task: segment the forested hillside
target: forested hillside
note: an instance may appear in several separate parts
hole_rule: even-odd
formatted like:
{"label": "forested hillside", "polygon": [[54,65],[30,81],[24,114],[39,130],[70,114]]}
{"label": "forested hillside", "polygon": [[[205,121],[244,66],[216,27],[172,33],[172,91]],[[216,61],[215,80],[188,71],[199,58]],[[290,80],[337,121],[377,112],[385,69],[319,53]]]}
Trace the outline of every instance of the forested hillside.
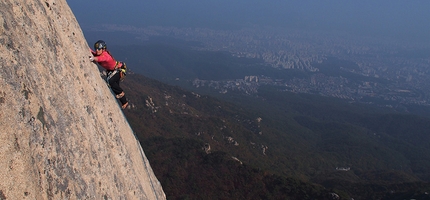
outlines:
{"label": "forested hillside", "polygon": [[428,133],[430,119],[423,117],[399,113],[366,105],[352,104],[339,100],[310,95],[286,93],[279,94],[272,87],[264,88],[256,97],[237,95],[228,96],[225,101],[172,86],[135,74],[130,74],[123,84],[132,104],[129,109],[124,112],[141,143],[157,176],[162,184],[168,199],[201,199],[203,195],[213,199],[331,199],[335,192],[342,199],[399,199],[426,196],[425,192],[430,190],[429,162],[430,148],[427,142],[430,138]]}

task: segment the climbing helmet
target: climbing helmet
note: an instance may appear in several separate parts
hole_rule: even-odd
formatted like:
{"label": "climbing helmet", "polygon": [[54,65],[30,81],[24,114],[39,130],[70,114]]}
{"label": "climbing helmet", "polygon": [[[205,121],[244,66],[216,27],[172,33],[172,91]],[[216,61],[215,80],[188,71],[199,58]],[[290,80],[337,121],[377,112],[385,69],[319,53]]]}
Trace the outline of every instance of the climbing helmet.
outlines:
{"label": "climbing helmet", "polygon": [[106,49],[107,48],[106,43],[102,40],[98,40],[94,45],[94,47],[96,50],[99,49]]}

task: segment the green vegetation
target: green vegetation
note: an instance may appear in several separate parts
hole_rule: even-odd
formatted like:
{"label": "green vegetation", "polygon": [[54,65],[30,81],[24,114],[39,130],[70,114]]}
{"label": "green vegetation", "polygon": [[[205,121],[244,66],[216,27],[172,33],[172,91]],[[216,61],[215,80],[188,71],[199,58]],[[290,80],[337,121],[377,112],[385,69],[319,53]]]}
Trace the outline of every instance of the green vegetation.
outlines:
{"label": "green vegetation", "polygon": [[[224,101],[210,96],[200,95],[138,75],[130,74],[123,84],[130,99],[135,108],[123,111],[137,135],[151,163],[152,168],[162,184],[168,199],[330,199],[330,193],[336,193],[343,199],[400,199],[421,197],[430,191],[430,156],[429,133],[430,119],[425,117],[400,113],[367,105],[351,104],[338,99],[303,94],[281,93],[271,87],[262,88],[257,97],[237,95],[225,96],[219,95]],[[210,146],[210,153],[205,152],[204,146]]]}
{"label": "green vegetation", "polygon": [[[201,150],[203,144],[193,139],[186,139],[180,138],[166,139],[162,137],[154,137],[146,141],[142,141],[142,145],[146,147],[146,152],[151,161],[151,165],[154,166],[156,173],[162,183],[167,195],[167,199],[312,199],[314,198],[327,199],[330,193],[321,186],[309,184],[293,179],[268,174],[261,170],[256,169],[232,159],[226,152],[217,151],[207,154]],[[156,169],[159,165],[164,167],[161,169]]]}

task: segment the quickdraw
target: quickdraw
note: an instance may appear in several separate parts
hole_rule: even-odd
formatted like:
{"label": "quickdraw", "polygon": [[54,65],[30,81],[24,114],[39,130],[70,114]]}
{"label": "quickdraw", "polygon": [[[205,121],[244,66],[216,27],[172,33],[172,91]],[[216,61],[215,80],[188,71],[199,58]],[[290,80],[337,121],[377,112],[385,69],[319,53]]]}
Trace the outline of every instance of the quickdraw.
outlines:
{"label": "quickdraw", "polygon": [[127,69],[126,64],[125,62],[121,62],[121,67],[117,69],[119,70],[117,71],[120,71],[120,81],[123,81],[125,79],[126,75],[126,71]]}

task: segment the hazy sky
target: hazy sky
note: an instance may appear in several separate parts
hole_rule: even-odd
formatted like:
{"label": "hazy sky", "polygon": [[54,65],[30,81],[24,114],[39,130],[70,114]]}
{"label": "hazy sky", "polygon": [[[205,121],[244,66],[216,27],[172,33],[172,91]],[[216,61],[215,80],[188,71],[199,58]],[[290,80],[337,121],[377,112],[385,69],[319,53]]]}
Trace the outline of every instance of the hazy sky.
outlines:
{"label": "hazy sky", "polygon": [[104,1],[98,0],[93,1],[83,0],[67,0],[68,3],[85,32],[86,27],[102,24],[127,24],[141,27],[155,25],[185,27],[207,27],[216,29],[221,28],[239,28],[245,25],[259,24],[297,28],[312,30],[325,30],[348,31],[360,34],[396,37],[400,39],[414,39],[426,41],[430,41],[430,0],[294,0],[124,0],[118,1],[108,0]]}

